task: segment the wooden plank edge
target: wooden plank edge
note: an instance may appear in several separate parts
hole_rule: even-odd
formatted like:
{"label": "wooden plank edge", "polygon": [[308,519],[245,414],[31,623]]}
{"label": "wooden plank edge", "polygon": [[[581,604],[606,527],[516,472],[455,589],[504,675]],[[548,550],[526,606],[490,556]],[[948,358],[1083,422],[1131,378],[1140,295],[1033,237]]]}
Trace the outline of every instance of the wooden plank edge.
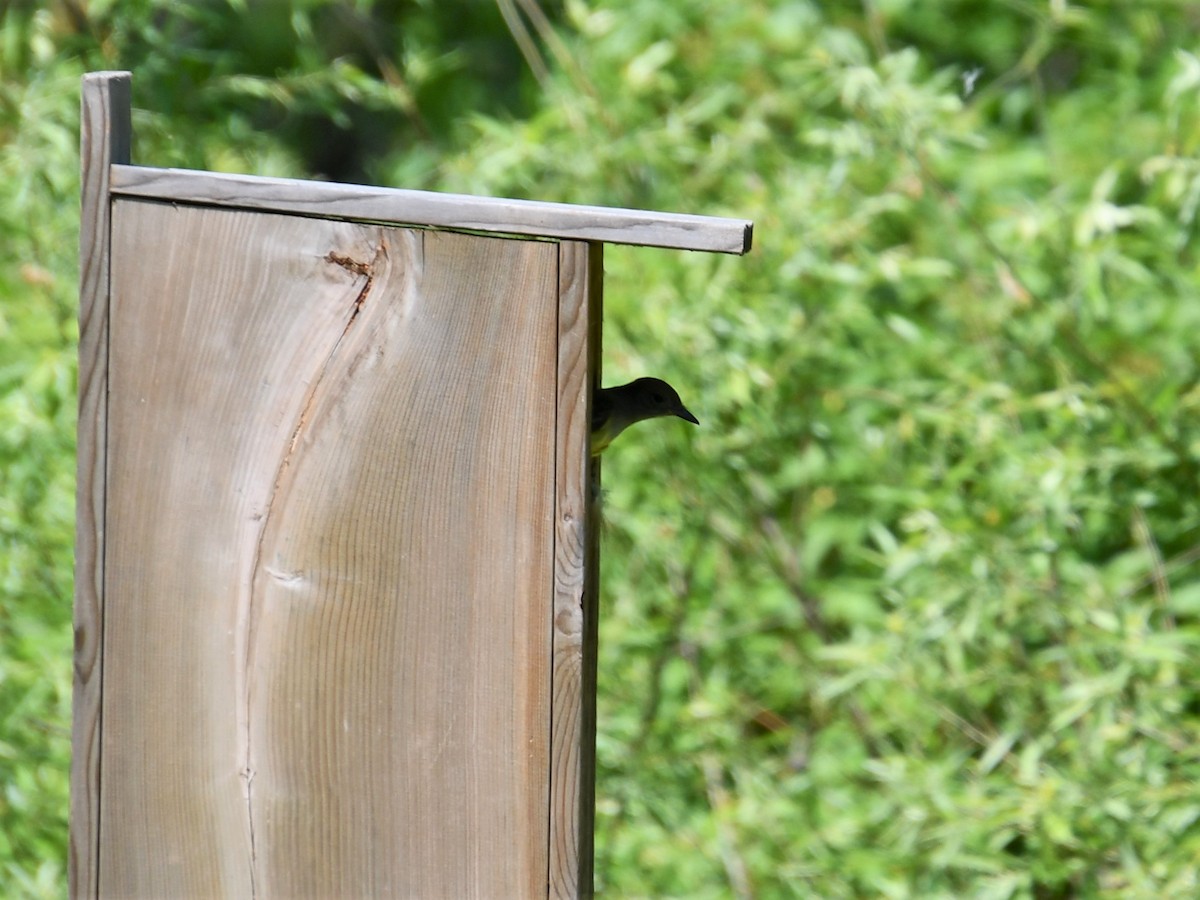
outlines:
{"label": "wooden plank edge", "polygon": [[97,72],[83,76],[81,90],[81,197],[79,347],[74,622],[74,666],[68,862],[69,895],[74,898],[99,897],[100,760],[105,536],[110,247],[111,206],[109,177],[113,163],[128,163],[131,143],[131,75],[127,72]]}
{"label": "wooden plank edge", "polygon": [[598,469],[590,454],[590,404],[598,374],[603,244],[566,242],[560,245],[558,406],[556,436],[554,592],[551,631],[551,685],[549,835],[547,894],[553,898],[591,897],[593,888],[594,756],[595,752],[596,540],[593,497]]}
{"label": "wooden plank edge", "polygon": [[[592,898],[594,894],[594,846],[598,665],[599,581],[601,469],[600,460],[589,456],[590,465],[585,476],[585,523],[584,550],[582,675],[580,745],[580,820],[579,897]],[[601,386],[601,353],[604,269],[602,244],[592,244],[588,259],[588,369],[589,375],[588,440],[587,451],[590,455],[590,400]]]}
{"label": "wooden plank edge", "polygon": [[418,226],[428,226],[493,233],[579,240],[742,255],[751,249],[753,222],[739,219],[466,195],[181,169],[114,165],[111,176],[113,194],[165,201],[215,205],[245,209]]}

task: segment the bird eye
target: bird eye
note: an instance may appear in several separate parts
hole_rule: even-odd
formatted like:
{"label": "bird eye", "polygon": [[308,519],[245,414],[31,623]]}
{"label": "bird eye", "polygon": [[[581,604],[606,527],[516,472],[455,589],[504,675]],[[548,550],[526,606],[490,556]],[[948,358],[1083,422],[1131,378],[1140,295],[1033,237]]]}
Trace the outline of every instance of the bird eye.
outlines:
{"label": "bird eye", "polygon": [[654,403],[661,405],[664,401],[664,396],[660,393],[655,392],[652,396]]}

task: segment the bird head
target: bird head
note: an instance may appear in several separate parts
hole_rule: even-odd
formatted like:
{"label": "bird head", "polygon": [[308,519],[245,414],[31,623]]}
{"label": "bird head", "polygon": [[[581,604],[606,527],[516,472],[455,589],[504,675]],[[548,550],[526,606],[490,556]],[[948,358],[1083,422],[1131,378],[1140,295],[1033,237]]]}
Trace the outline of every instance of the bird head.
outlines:
{"label": "bird head", "polygon": [[617,387],[599,389],[593,398],[590,445],[592,455],[598,455],[627,427],[643,420],[660,417],[675,416],[694,424],[699,424],[698,419],[684,406],[675,390],[661,379],[645,377]]}
{"label": "bird head", "polygon": [[628,386],[636,419],[644,419],[669,416],[675,416],[694,424],[699,424],[698,420],[683,404],[677,392],[668,384],[660,379],[648,377],[644,377],[635,380]]}

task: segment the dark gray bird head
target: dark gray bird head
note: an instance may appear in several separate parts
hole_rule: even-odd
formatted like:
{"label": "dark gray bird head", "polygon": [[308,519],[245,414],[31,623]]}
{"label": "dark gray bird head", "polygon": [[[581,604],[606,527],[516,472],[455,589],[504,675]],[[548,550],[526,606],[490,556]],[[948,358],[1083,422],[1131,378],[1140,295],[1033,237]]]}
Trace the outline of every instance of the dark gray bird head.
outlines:
{"label": "dark gray bird head", "polygon": [[683,404],[676,390],[660,378],[643,377],[621,386],[600,389],[594,399],[592,422],[591,449],[593,456],[605,449],[612,440],[626,428],[635,423],[647,419],[670,416],[678,417],[694,424],[699,424],[698,420]]}

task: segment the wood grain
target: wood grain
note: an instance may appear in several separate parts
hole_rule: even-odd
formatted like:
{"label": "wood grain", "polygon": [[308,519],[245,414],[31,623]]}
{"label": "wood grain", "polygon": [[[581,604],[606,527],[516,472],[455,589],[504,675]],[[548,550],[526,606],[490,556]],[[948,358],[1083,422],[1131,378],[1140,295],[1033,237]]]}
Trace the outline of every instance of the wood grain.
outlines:
{"label": "wood grain", "polygon": [[549,896],[559,899],[592,896],[596,660],[597,533],[592,515],[592,459],[589,452],[590,401],[598,377],[603,245],[564,241],[559,249],[559,405],[558,416],[552,713]]}
{"label": "wood grain", "polygon": [[102,673],[101,643],[105,528],[108,334],[110,225],[109,176],[111,164],[130,161],[130,75],[122,72],[98,72],[83,77],[81,100],[81,159],[82,173],[80,247],[79,376],[74,623],[75,644],[74,657],[70,824],[68,873],[71,897],[97,897],[100,781],[100,720]]}
{"label": "wood grain", "polygon": [[[555,595],[555,419],[558,412],[558,250],[557,245],[120,199],[114,204],[108,469],[109,473],[100,824],[101,896],[318,896],[525,897],[547,893],[551,616]],[[574,455],[586,453],[586,431],[576,420]]]}
{"label": "wood grain", "polygon": [[118,195],[312,215],[529,236],[539,236],[678,249],[743,254],[751,248],[753,224],[746,220],[672,213],[486,197],[163,168],[117,166],[112,170],[113,189]]}

